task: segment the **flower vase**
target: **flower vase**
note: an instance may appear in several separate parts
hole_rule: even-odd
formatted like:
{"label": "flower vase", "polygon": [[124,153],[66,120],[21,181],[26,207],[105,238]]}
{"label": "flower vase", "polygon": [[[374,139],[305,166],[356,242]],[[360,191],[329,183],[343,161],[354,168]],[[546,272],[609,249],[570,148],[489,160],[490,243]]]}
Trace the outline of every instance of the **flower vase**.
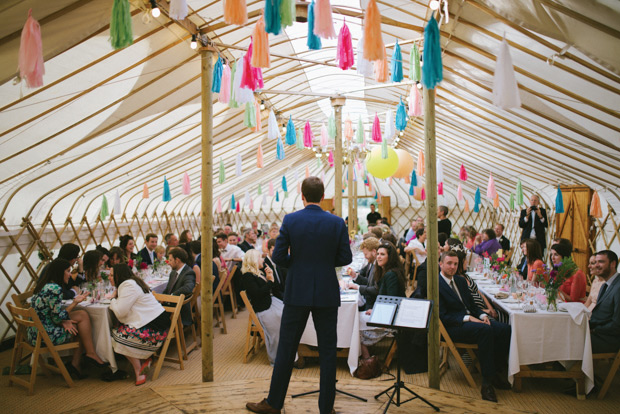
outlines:
{"label": "flower vase", "polygon": [[558,289],[548,288],[546,289],[547,305],[547,311],[553,312],[557,312],[557,307]]}

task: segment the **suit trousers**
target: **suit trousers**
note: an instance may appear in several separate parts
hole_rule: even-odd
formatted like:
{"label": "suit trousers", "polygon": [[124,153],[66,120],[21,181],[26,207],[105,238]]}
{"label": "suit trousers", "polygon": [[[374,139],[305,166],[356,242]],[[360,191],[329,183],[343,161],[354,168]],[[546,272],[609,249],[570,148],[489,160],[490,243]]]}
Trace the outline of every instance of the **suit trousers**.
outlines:
{"label": "suit trousers", "polygon": [[591,345],[593,354],[598,353],[609,353],[616,352],[620,349],[619,338],[610,338],[609,336],[601,335],[596,332],[591,332]]}
{"label": "suit trousers", "polygon": [[478,356],[483,379],[488,382],[492,381],[497,372],[501,372],[505,370],[509,353],[511,330],[509,325],[491,320],[491,325],[475,322],[464,322],[461,327],[446,326],[446,329],[452,340],[452,341],[478,345]]}
{"label": "suit trousers", "polygon": [[320,366],[320,383],[319,406],[320,414],[329,414],[333,408],[335,397],[337,341],[337,329],[338,307],[320,307],[294,306],[285,304],[282,315],[278,348],[272,376],[268,399],[268,403],[273,407],[279,410],[283,407],[290,379],[297,350],[302,335],[311,311],[317,336]]}

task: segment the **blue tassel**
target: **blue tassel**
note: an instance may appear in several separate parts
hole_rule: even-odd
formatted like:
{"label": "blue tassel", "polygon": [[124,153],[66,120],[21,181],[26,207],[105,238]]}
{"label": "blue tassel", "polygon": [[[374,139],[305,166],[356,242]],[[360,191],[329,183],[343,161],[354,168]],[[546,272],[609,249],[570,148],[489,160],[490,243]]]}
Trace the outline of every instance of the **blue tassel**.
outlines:
{"label": "blue tassel", "polygon": [[219,93],[221,89],[221,81],[223,69],[223,65],[221,57],[218,56],[218,59],[213,69],[212,90],[212,92],[217,93]]}
{"label": "blue tassel", "polygon": [[[414,196],[414,186],[415,188],[414,184],[413,179],[410,184],[409,190],[409,194],[410,196]],[[414,173],[415,175],[415,172]]]}
{"label": "blue tassel", "polygon": [[308,9],[308,30],[307,45],[309,49],[314,50],[320,50],[322,46],[320,38],[314,34],[314,20],[315,16],[314,11],[315,4],[314,0],[313,0]]}
{"label": "blue tassel", "polygon": [[416,186],[418,185],[417,180],[416,170],[414,169],[413,168],[411,179],[411,184],[412,186]]}
{"label": "blue tassel", "polygon": [[437,84],[443,80],[443,75],[440,38],[438,25],[433,15],[431,18],[425,28],[424,33],[423,65],[422,68],[422,84],[428,89],[434,89]]}
{"label": "blue tassel", "polygon": [[279,160],[283,160],[285,157],[284,149],[281,137],[278,137],[277,142],[276,154],[276,158]]}
{"label": "blue tassel", "polygon": [[402,58],[401,49],[397,41],[392,55],[391,62],[391,82],[401,82],[403,79],[403,75]]}
{"label": "blue tassel", "polygon": [[282,189],[284,192],[288,192],[286,177],[284,175],[282,178]]}
{"label": "blue tassel", "polygon": [[234,194],[232,194],[231,201],[231,210],[235,210],[236,208],[236,204]]}
{"label": "blue tassel", "polygon": [[565,211],[563,201],[563,196],[559,184],[557,189],[556,204],[556,213],[564,213]]}
{"label": "blue tassel", "polygon": [[481,198],[479,186],[476,191],[475,196],[474,203],[475,203],[473,211],[477,214],[480,210],[480,208]]}
{"label": "blue tassel", "polygon": [[163,191],[163,201],[166,202],[171,201],[171,196],[169,184],[166,178],[166,176],[164,176]]}
{"label": "blue tassel", "polygon": [[378,194],[375,190],[374,199],[377,200],[378,198]]}
{"label": "blue tassel", "polygon": [[397,130],[399,131],[403,131],[406,129],[407,123],[407,115],[406,111],[405,106],[401,98],[396,110],[395,125]]}
{"label": "blue tassel", "polygon": [[275,196],[275,201],[278,202],[279,202],[279,193],[277,190]]}
{"label": "blue tassel", "polygon": [[287,125],[286,135],[285,139],[287,145],[295,145],[296,143],[296,133],[294,124],[292,120],[292,116],[290,116]]}
{"label": "blue tassel", "polygon": [[265,32],[273,34],[278,35],[281,31],[280,4],[281,0],[266,0],[265,5]]}

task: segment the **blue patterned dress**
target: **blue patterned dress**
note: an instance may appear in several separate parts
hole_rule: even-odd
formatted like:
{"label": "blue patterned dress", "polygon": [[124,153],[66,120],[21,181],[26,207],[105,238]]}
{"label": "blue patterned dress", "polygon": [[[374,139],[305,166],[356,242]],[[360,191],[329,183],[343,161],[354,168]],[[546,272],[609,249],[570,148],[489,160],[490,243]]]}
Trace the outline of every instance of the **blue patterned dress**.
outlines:
{"label": "blue patterned dress", "polygon": [[[36,294],[32,295],[31,306],[35,310],[52,342],[57,345],[67,342],[72,339],[72,334],[65,330],[61,321],[70,319],[68,312],[62,306],[63,291],[60,285],[53,283],[48,283]],[[28,327],[28,339],[32,345],[36,345],[37,331],[35,327]]]}

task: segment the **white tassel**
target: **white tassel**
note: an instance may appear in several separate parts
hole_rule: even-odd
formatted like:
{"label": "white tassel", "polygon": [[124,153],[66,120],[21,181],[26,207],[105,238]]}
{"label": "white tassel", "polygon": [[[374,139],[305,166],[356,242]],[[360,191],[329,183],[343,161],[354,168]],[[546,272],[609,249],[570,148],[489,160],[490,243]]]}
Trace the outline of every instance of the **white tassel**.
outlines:
{"label": "white tassel", "polygon": [[444,181],[444,177],[443,166],[440,158],[437,158],[436,163],[436,182],[439,183]]}
{"label": "white tassel", "polygon": [[236,62],[236,68],[234,82],[234,97],[237,103],[240,105],[247,103],[254,103],[254,94],[252,90],[241,87],[241,80],[243,75],[244,67],[243,60],[243,56]]}
{"label": "white tassel", "polygon": [[236,159],[236,176],[238,177],[242,175],[242,157],[240,153],[238,153]]}
{"label": "white tassel", "polygon": [[385,140],[389,140],[393,138],[394,137],[396,132],[395,127],[395,123],[394,123],[392,110],[388,110],[386,114],[386,121],[384,131],[384,138]]}
{"label": "white tassel", "polygon": [[363,55],[364,41],[363,37],[358,41],[357,50],[357,56],[356,60],[357,64],[357,73],[365,77],[369,77],[374,79],[374,70],[373,63],[365,59]]}
{"label": "white tassel", "polygon": [[268,123],[268,139],[271,139],[276,140],[281,137],[278,122],[277,124],[277,119],[273,110],[270,110],[269,114]]}
{"label": "white tassel", "polygon": [[170,0],[170,4],[169,15],[172,19],[179,20],[179,21],[183,20],[187,17],[188,13],[188,8],[186,0]]}
{"label": "white tassel", "polygon": [[120,195],[118,190],[117,188],[115,195],[115,199],[112,213],[119,215],[121,214],[121,204]]}
{"label": "white tassel", "polygon": [[502,109],[519,108],[521,103],[518,86],[515,76],[514,70],[509,48],[507,41],[503,38],[496,61],[496,67],[494,76],[493,93],[493,104]]}

